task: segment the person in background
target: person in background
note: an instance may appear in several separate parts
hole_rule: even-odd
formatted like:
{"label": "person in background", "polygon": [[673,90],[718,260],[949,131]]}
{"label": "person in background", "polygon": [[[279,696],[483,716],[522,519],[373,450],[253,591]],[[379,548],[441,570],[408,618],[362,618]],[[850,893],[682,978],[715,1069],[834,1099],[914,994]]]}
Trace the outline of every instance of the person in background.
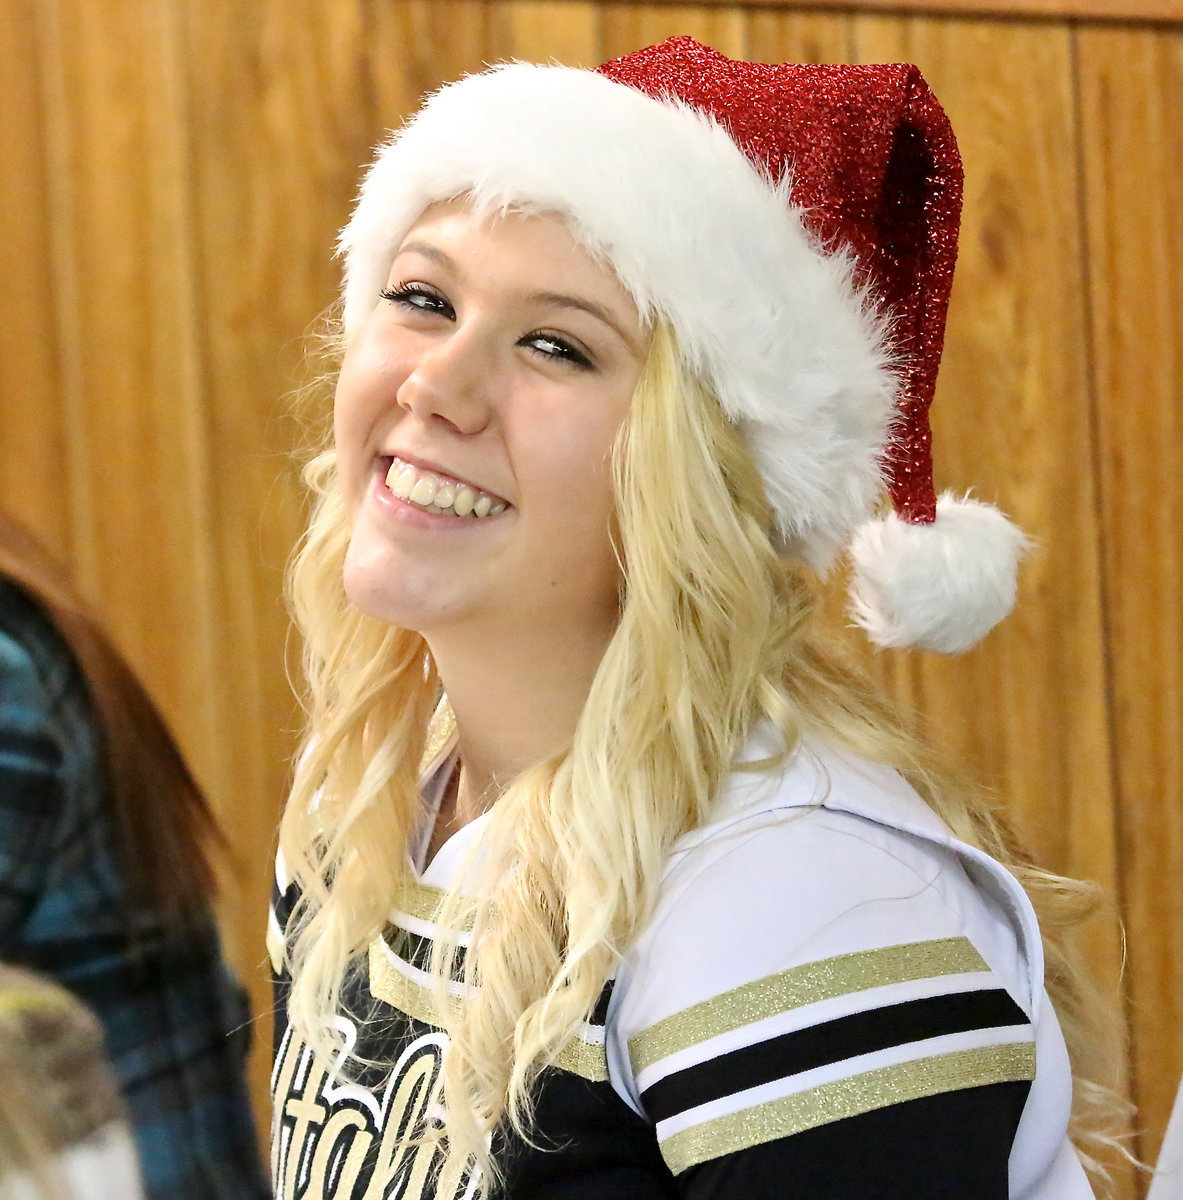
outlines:
{"label": "person in background", "polygon": [[119,1089],[105,1051],[101,1026],[93,1014],[72,994],[32,972],[0,965],[0,1184],[0,1200],[141,1200],[143,1195],[135,1148]]}
{"label": "person in background", "polygon": [[0,961],[38,971],[72,992],[98,1016],[134,1133],[147,1196],[152,1200],[260,1200],[268,1195],[243,1074],[250,1029],[245,995],[224,964],[211,906],[215,886],[209,848],[219,840],[214,817],[167,728],[144,688],[53,558],[9,516],[0,512]]}

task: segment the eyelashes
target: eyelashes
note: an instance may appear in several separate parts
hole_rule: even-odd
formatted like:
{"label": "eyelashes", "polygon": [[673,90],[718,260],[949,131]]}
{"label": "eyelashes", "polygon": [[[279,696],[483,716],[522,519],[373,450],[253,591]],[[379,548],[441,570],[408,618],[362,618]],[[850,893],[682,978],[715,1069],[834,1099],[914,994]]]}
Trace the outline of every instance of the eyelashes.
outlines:
{"label": "eyelashes", "polygon": [[426,312],[437,313],[450,319],[454,319],[455,313],[450,304],[441,295],[421,284],[413,283],[402,283],[394,287],[388,286],[381,289],[378,296],[382,299],[417,312]]}
{"label": "eyelashes", "polygon": [[[425,284],[414,282],[404,282],[396,285],[383,287],[378,294],[380,298],[412,314],[437,316],[453,322],[456,318],[455,309],[445,297]],[[543,360],[580,370],[595,370],[595,365],[588,353],[572,340],[559,334],[535,329],[518,340],[517,344]]]}
{"label": "eyelashes", "polygon": [[556,360],[581,369],[593,369],[593,364],[586,354],[572,343],[556,335],[545,333],[530,333],[518,343],[524,345],[532,352],[544,358]]}

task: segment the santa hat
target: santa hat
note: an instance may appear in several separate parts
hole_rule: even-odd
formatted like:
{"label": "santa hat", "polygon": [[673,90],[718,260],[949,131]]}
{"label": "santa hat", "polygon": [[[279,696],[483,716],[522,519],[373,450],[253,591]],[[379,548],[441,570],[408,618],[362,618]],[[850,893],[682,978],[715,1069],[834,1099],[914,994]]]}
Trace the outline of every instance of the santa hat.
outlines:
{"label": "santa hat", "polygon": [[[1012,608],[1023,534],[989,505],[933,494],[928,414],[941,352],[961,203],[961,164],[948,119],[914,66],[773,66],[732,61],[688,38],[676,38],[592,70],[507,63],[442,88],[379,150],[339,244],[345,259],[344,326],[349,336],[373,309],[401,240],[430,203],[463,195],[484,213],[523,207],[564,214],[576,239],[611,266],[645,317],[668,321],[687,366],[707,382],[748,438],[786,547],[822,571],[845,549],[855,557],[854,617],[878,644],[958,652],[973,644]],[[895,513],[872,519],[884,487]]]}

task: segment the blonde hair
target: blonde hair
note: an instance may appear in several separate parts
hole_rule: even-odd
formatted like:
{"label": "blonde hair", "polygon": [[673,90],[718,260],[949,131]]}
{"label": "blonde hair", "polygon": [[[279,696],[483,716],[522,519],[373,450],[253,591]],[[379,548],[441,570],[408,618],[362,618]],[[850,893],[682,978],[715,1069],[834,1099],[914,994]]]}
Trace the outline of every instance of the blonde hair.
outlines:
{"label": "blonde hair", "polygon": [[[589,1015],[619,954],[640,931],[653,908],[668,852],[680,836],[704,822],[745,736],[761,719],[774,723],[789,750],[807,733],[899,770],[961,839],[990,853],[1020,878],[1044,924],[1049,983],[1078,1077],[1073,1133],[1085,1150],[1108,1140],[1097,1119],[1112,1108],[1107,1042],[1089,1032],[1096,1007],[1058,936],[1092,905],[1092,888],[1042,872],[1027,861],[999,818],[973,792],[952,785],[865,676],[812,631],[813,595],[802,574],[776,551],[763,485],[740,432],[680,360],[671,332],[659,324],[614,453],[618,549],[624,577],[620,621],[594,680],[568,749],[516,778],[495,803],[483,841],[481,877],[446,897],[438,917],[441,927],[473,930],[463,965],[465,1003],[448,1003],[448,982],[460,965],[456,945],[437,940],[432,962],[439,1011],[450,1038],[443,1074],[448,1172],[473,1159],[495,1177],[488,1139],[499,1125],[530,1139],[532,1086]],[[375,621],[351,607],[340,579],[349,532],[329,451],[310,462],[304,475],[316,498],[310,526],[290,572],[292,601],[305,642],[309,727],[280,834],[284,858],[303,895],[288,936],[292,1022],[320,1053],[340,1051],[328,1021],[339,1009],[343,982],[384,927],[408,868],[407,843],[423,814],[417,771],[441,685],[422,637]]]}

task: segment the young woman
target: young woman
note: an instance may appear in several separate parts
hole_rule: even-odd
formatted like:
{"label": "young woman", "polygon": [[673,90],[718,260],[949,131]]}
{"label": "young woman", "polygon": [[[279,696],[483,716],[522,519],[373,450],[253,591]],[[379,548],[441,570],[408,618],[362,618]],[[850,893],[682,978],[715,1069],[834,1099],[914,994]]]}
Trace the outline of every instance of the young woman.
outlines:
{"label": "young woman", "polygon": [[[809,574],[853,542],[860,573],[855,614],[880,642],[955,650],[974,641],[1009,608],[1022,536],[991,508],[932,497],[926,426],[955,249],[961,178],[951,131],[915,68],[792,68],[733,63],[685,38],[588,72],[513,64],[444,87],[378,155],[341,242],[347,264],[333,444],[306,469],[316,506],[292,579],[305,644],[310,724],[284,821],[271,942],[283,1008],[275,1072],[273,1175],[280,1199],[522,1197],[1079,1198],[1091,1195],[1068,1125],[1087,1143],[1098,1046],[1085,1037],[1075,971],[1035,923],[1074,890],[1021,862],[994,818],[943,781],[885,704],[812,631]],[[886,476],[899,515],[869,522]]]}
{"label": "young woman", "polygon": [[[146,1195],[153,1200],[258,1200],[268,1193],[246,1090],[247,1008],[242,990],[224,964],[212,912],[213,876],[207,852],[217,834],[213,816],[154,704],[56,562],[15,522],[0,512],[0,961],[45,975],[83,1002],[98,1017],[135,1136]],[[59,1145],[80,1114],[61,1113],[51,1137]]]}

